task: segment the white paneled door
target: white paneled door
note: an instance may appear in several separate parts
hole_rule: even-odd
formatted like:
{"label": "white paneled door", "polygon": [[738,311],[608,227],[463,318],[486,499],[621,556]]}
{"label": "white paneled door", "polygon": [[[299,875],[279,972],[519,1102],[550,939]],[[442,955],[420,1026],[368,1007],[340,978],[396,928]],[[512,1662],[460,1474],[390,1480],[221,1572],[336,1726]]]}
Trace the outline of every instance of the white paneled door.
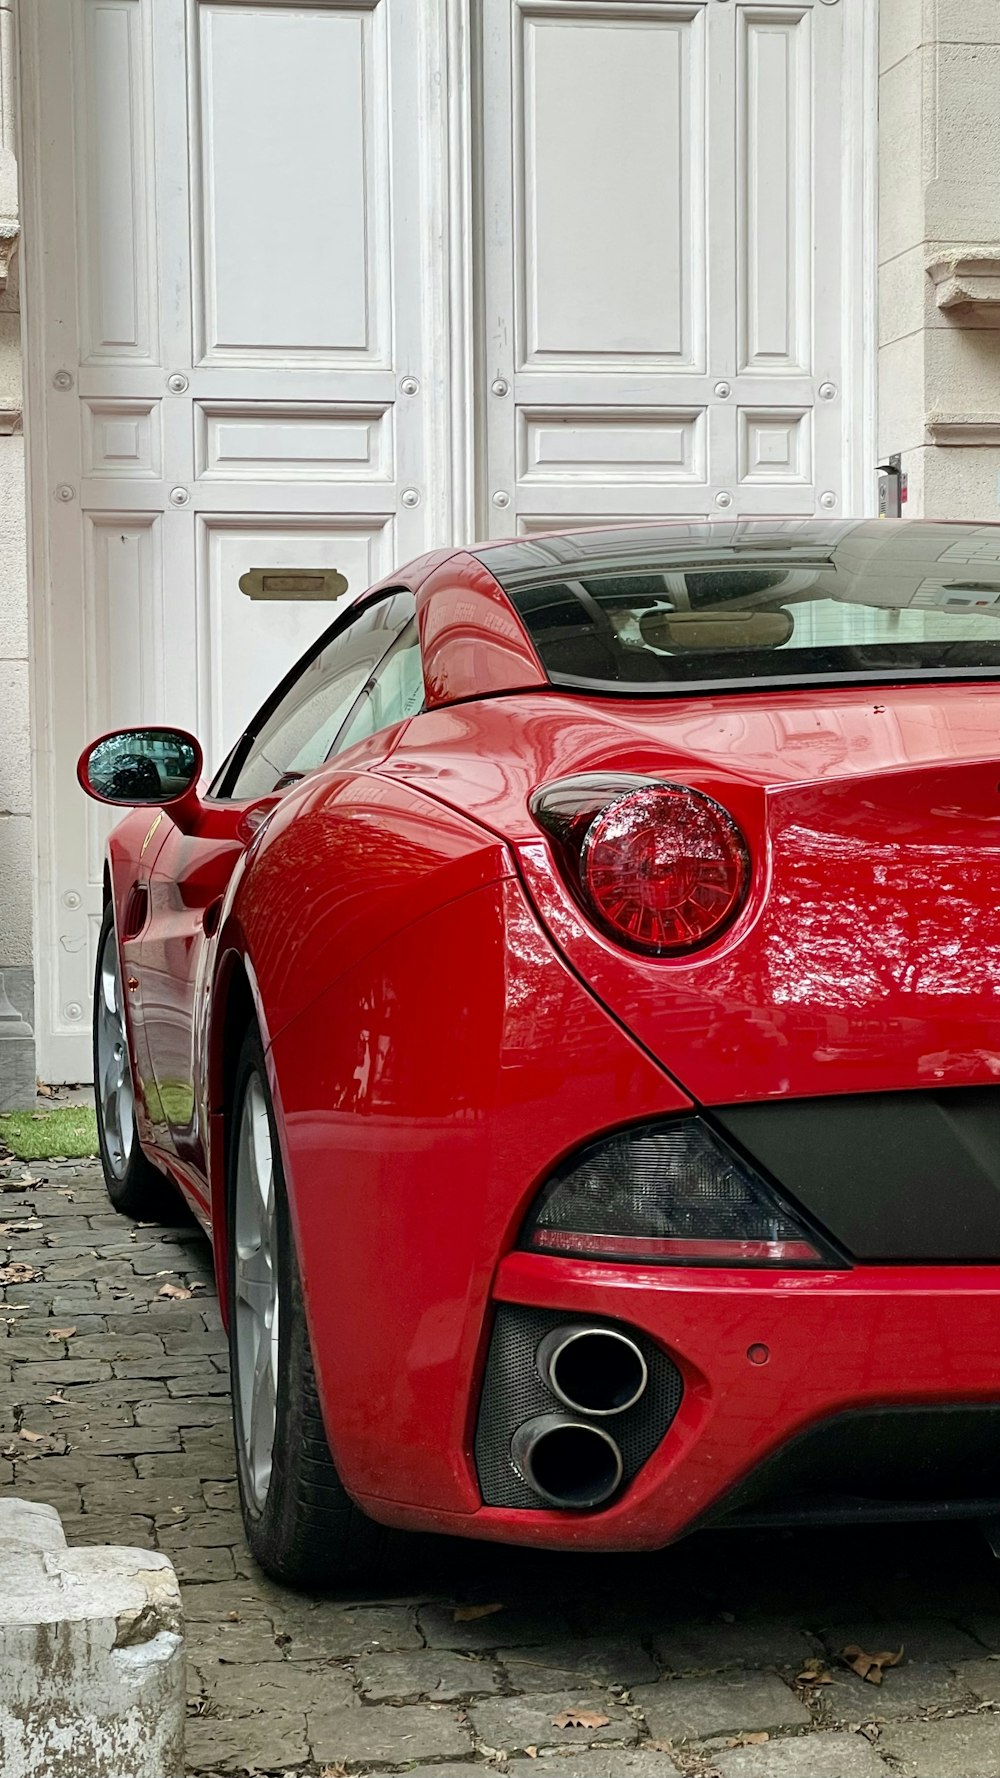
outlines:
{"label": "white paneled door", "polygon": [[859,0],[483,0],[486,390],[490,534],[604,517],[843,513],[854,496],[861,379],[857,340],[866,305],[856,247],[862,238],[861,115]]}
{"label": "white paneled door", "polygon": [[106,819],[75,787],[74,758],[87,737],[138,720],[171,720],[200,734],[210,765],[220,760],[261,698],[332,615],[328,603],[248,600],[238,586],[245,570],[338,568],[355,591],[453,531],[447,458],[447,369],[441,349],[448,284],[442,213],[438,0],[47,0],[22,8],[29,188],[32,420],[41,878],[39,902],[38,1062],[47,1079],[89,1079],[89,1007]]}

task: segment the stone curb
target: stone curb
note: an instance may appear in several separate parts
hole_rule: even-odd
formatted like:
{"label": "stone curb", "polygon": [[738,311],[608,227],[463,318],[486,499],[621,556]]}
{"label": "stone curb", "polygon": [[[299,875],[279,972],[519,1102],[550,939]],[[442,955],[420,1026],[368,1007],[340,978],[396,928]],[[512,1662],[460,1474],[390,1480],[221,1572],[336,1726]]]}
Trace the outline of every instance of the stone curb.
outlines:
{"label": "stone curb", "polygon": [[113,1547],[68,1547],[59,1514],[50,1506],[17,1497],[0,1501],[0,1770],[5,1778],[184,1778],[185,1663],[179,1586],[170,1560],[159,1552]]}

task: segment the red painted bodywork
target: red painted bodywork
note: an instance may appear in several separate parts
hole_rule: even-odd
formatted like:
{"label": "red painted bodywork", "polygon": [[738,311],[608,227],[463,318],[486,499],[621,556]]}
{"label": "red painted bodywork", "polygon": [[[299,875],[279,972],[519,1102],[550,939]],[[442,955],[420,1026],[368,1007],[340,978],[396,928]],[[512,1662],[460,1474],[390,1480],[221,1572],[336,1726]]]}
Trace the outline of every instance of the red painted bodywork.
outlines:
{"label": "red painted bodywork", "polygon": [[[123,948],[143,1148],[178,1180],[215,1239],[222,1285],[227,1005],[237,988],[251,1003],[265,1043],[327,1429],[346,1487],[376,1517],[398,1525],[567,1547],[656,1548],[694,1524],[765,1455],[803,1427],[852,1406],[999,1401],[1000,1267],[862,1266],[836,1273],[647,1268],[514,1252],[519,1224],[551,1169],[576,1146],[622,1124],[705,1105],[793,1096],[990,1083],[1000,1078],[998,737],[1000,688],[983,682],[861,689],[829,687],[651,700],[575,697],[550,687],[515,611],[479,560],[445,552],[386,582],[416,590],[428,697],[426,712],[362,742],[264,805],[212,805],[211,838],[178,830],[167,814],[142,854],[150,813],[129,815],[110,841],[110,883],[120,935],[133,886],[149,888],[149,919]],[[613,1505],[595,1513],[517,1512],[481,1506],[471,1451],[480,1379],[496,1301],[609,1316],[643,1329],[669,1352],[686,1380],[681,1411],[653,1456]],[[707,791],[737,818],[752,858],[749,896],[733,926],[700,953],[662,961],[625,952],[588,921],[527,807],[531,791],[564,775],[599,771],[650,773]],[[747,1348],[763,1344],[770,1362],[752,1366]]]}

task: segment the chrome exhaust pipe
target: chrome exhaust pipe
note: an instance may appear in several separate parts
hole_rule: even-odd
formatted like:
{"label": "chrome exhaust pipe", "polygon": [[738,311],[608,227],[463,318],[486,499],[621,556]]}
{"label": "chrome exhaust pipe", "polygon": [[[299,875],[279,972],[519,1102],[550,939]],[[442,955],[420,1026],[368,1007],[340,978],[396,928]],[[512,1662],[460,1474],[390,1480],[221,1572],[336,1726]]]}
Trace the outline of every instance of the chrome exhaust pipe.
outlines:
{"label": "chrome exhaust pipe", "polygon": [[648,1385],[648,1367],[639,1346],[627,1334],[605,1327],[578,1324],[561,1326],[547,1333],[537,1348],[536,1365],[543,1382],[562,1403],[574,1412],[603,1417],[621,1414],[637,1404]]}
{"label": "chrome exhaust pipe", "polygon": [[512,1437],[511,1454],[517,1472],[546,1505],[583,1511],[599,1506],[615,1493],[623,1477],[623,1460],[617,1443],[603,1428],[579,1421],[559,1411],[540,1415],[522,1424]]}

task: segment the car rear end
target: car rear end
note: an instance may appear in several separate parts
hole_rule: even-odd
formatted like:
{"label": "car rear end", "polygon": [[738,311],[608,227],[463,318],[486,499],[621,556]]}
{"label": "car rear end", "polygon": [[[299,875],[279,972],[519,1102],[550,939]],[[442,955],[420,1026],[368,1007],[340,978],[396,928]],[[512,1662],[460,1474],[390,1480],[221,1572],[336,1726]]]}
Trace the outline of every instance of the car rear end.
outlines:
{"label": "car rear end", "polygon": [[432,758],[448,799],[505,840],[532,917],[575,978],[664,1077],[664,1112],[620,1121],[594,1098],[590,1125],[541,1176],[521,1181],[522,1211],[500,1247],[472,1390],[469,1453],[482,1504],[464,1528],[478,1535],[605,1548],[656,1547],[698,1524],[995,1514],[1000,1506],[1000,802],[1000,533],[973,527],[752,525],[565,536],[481,551],[547,669],[549,687],[474,704],[403,743],[391,769],[418,777]]}

